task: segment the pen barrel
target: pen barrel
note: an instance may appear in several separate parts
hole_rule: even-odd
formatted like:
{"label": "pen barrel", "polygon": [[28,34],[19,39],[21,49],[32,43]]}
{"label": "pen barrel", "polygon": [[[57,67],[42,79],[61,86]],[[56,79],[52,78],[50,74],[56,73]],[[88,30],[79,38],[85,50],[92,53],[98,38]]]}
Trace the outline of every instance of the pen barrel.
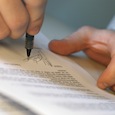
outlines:
{"label": "pen barrel", "polygon": [[25,47],[27,49],[33,49],[34,40],[34,36],[27,34],[26,34]]}

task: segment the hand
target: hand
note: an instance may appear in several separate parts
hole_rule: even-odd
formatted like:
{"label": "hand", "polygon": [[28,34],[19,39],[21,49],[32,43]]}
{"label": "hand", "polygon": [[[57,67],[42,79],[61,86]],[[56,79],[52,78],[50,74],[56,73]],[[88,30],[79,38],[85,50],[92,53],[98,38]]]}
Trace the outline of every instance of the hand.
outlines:
{"label": "hand", "polygon": [[100,63],[101,63],[108,67],[105,70],[99,78],[97,82],[98,87],[102,89],[109,87],[113,90],[115,91],[115,33],[114,31],[106,30],[101,30],[91,27],[86,26],[84,27],[83,27],[78,30],[71,35],[61,40],[54,40],[49,43],[49,49],[54,52],[61,55],[68,55],[72,53],[77,52],[81,50],[83,50],[88,56],[94,60],[95,60]]}
{"label": "hand", "polygon": [[26,32],[27,32],[32,35],[37,34],[39,31],[41,27],[43,20],[44,16],[44,12],[45,6],[47,0],[0,0],[0,39],[3,39],[7,37],[10,37],[15,39],[20,37]]}

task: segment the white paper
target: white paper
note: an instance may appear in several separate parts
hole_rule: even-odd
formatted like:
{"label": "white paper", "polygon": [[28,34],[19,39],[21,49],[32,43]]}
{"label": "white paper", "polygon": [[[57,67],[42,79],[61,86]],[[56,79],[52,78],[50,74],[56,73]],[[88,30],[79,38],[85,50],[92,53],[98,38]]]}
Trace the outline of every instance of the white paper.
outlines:
{"label": "white paper", "polygon": [[30,111],[31,110],[25,107],[19,103],[17,103],[13,100],[6,96],[0,93],[0,115],[36,115],[34,112]]}
{"label": "white paper", "polygon": [[72,63],[67,57],[57,55],[49,51],[47,45],[49,40],[41,33],[35,37],[35,47],[32,51],[29,61],[26,56],[26,52],[24,46],[24,42],[22,39],[14,41],[9,39],[10,40],[4,40],[0,42],[0,92],[8,97],[12,99],[16,102],[28,108],[37,114],[50,115],[60,115],[58,114],[65,115],[98,115],[115,115],[115,96],[105,91],[99,89],[96,85],[96,81],[83,69],[77,64]]}

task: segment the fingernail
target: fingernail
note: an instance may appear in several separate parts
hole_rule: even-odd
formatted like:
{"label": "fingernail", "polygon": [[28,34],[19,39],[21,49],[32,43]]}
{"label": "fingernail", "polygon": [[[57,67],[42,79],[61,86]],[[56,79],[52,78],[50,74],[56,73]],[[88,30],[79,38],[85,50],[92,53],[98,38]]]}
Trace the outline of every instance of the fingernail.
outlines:
{"label": "fingernail", "polygon": [[102,89],[106,89],[109,85],[106,83],[98,83],[98,87]]}

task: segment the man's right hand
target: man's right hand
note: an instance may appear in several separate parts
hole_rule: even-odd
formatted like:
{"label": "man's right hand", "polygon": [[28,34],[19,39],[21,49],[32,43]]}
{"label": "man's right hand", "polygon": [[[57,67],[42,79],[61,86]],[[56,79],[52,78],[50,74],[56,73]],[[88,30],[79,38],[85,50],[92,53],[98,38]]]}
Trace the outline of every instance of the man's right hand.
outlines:
{"label": "man's right hand", "polygon": [[10,37],[14,39],[20,38],[23,34],[27,32],[28,33],[32,35],[34,35],[38,33],[39,32],[43,22],[44,17],[44,13],[45,7],[47,0],[15,0],[0,0],[0,39],[3,39],[7,37]]}

